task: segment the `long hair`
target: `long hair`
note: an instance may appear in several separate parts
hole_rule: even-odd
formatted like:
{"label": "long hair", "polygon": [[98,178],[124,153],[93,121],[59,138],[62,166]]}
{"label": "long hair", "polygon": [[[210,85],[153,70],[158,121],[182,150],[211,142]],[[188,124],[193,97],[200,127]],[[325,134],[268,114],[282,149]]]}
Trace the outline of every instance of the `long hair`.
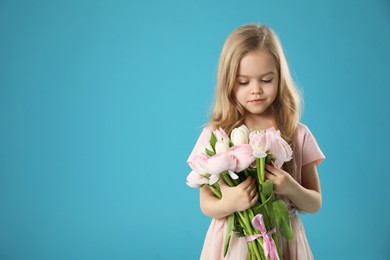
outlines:
{"label": "long hair", "polygon": [[[236,81],[237,73],[241,59],[250,52],[258,50],[263,50],[269,53],[273,58],[277,68],[279,77],[279,83],[277,95],[270,108],[270,110],[276,125],[275,127],[280,130],[282,136],[290,145],[294,146],[294,142],[297,127],[299,122],[301,109],[301,103],[300,92],[292,78],[289,69],[281,44],[276,34],[268,27],[264,25],[246,25],[238,28],[229,35],[224,45],[219,59],[216,89],[214,104],[209,124],[214,128],[221,127],[229,134],[234,128],[239,126],[244,123],[246,112],[244,108],[238,102],[233,93],[233,89]],[[292,160],[283,167],[291,174],[294,175],[295,169]]]}

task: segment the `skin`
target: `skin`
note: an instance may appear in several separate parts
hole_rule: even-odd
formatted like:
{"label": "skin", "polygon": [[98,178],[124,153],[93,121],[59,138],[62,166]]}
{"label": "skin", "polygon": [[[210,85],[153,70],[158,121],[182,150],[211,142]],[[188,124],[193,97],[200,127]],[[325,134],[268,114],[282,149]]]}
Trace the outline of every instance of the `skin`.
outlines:
{"label": "skin", "polygon": [[[233,90],[233,93],[237,100],[245,109],[247,113],[244,122],[247,127],[255,129],[265,129],[276,126],[270,112],[270,107],[277,95],[279,83],[278,80],[278,72],[273,57],[263,50],[257,50],[249,53],[241,59],[238,71],[236,83]],[[311,213],[317,212],[321,208],[322,200],[320,184],[315,162],[303,166],[301,172],[302,184],[300,184],[288,173],[282,169],[278,169],[270,165],[266,165],[266,173],[265,178],[273,182],[275,194],[287,197],[300,210]],[[214,218],[222,218],[228,216],[234,212],[246,210],[255,204],[258,199],[258,194],[256,188],[256,180],[251,177],[235,187],[229,187],[220,179],[221,185],[222,199],[217,199],[207,186],[203,186],[200,190],[200,206],[203,213],[207,216]]]}

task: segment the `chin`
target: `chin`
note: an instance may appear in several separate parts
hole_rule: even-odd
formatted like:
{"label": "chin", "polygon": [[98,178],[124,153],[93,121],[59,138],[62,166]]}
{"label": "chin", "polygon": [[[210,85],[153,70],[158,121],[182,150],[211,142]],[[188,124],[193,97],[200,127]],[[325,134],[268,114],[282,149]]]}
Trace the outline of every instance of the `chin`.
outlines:
{"label": "chin", "polygon": [[258,109],[260,110],[247,110],[252,114],[256,115],[260,115],[264,114],[265,110],[261,109],[262,110]]}

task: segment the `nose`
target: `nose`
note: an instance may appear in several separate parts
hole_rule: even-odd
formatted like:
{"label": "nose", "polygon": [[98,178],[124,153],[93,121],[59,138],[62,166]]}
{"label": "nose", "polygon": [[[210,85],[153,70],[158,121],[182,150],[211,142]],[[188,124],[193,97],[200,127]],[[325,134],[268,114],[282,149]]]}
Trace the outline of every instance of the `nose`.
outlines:
{"label": "nose", "polygon": [[252,85],[252,94],[259,94],[263,93],[263,91],[262,86],[260,82],[254,82]]}

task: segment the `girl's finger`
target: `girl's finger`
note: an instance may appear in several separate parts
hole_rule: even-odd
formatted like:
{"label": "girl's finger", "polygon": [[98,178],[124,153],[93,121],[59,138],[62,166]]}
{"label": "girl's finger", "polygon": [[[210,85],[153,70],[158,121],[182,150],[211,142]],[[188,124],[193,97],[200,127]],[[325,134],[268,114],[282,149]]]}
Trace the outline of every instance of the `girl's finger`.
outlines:
{"label": "girl's finger", "polygon": [[266,172],[271,173],[269,174],[277,175],[278,173],[278,169],[273,166],[272,166],[268,164],[266,164],[265,168]]}
{"label": "girl's finger", "polygon": [[246,188],[249,190],[257,189],[256,188],[257,184],[255,180],[251,183],[251,185]]}
{"label": "girl's finger", "polygon": [[251,190],[250,195],[251,199],[252,198],[256,195],[257,191],[258,190],[255,189]]}
{"label": "girl's finger", "polygon": [[269,180],[273,181],[275,179],[275,175],[271,173],[266,173],[265,176],[266,179]]}
{"label": "girl's finger", "polygon": [[243,190],[244,189],[249,189],[247,188],[251,187],[252,183],[252,178],[250,175],[248,178],[238,185],[242,185]]}
{"label": "girl's finger", "polygon": [[258,200],[258,198],[259,194],[257,192],[251,201],[251,204],[254,205]]}
{"label": "girl's finger", "polygon": [[265,168],[267,171],[271,171],[275,168],[269,164],[265,164]]}

